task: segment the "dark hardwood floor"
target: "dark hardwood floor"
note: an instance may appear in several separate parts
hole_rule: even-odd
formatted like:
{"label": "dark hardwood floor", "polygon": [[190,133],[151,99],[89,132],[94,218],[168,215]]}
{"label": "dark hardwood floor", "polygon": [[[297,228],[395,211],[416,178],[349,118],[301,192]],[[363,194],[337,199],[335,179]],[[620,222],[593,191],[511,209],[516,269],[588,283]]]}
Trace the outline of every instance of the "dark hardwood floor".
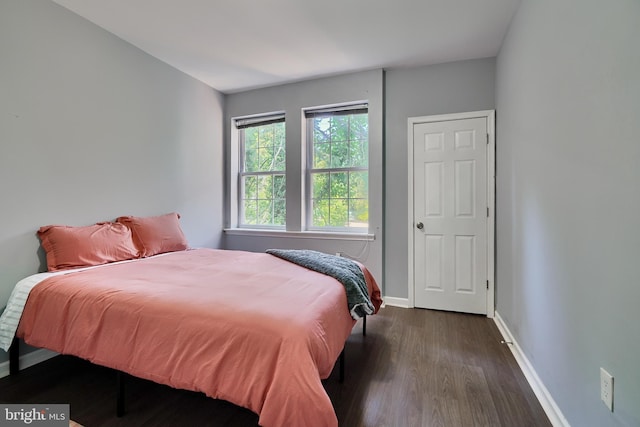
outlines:
{"label": "dark hardwood floor", "polygon": [[[367,337],[361,334],[361,321],[356,326],[346,345],[346,377],[344,383],[339,384],[337,367],[324,384],[333,404],[342,427],[414,427],[502,426],[506,427],[547,426],[551,425],[506,345],[500,343],[501,337],[493,321],[481,316],[427,310],[387,307],[367,320]],[[131,377],[127,379],[126,416],[117,419],[115,412],[116,374],[112,371],[72,357],[59,356],[20,372],[17,376],[0,378],[0,401],[6,403],[70,403],[72,419],[88,427],[115,426],[199,426],[252,427],[257,425],[257,415],[226,402],[208,398],[202,394],[174,389]]]}

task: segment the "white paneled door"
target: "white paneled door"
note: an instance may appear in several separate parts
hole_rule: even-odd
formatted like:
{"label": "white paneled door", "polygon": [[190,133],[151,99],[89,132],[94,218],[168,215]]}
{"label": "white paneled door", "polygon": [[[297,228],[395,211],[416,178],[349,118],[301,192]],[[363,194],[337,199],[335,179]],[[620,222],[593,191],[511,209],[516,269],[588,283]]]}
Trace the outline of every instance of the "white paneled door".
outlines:
{"label": "white paneled door", "polygon": [[487,162],[488,144],[487,117],[480,117],[413,124],[413,231],[414,305],[418,307],[470,313],[487,314],[488,274],[488,171]]}

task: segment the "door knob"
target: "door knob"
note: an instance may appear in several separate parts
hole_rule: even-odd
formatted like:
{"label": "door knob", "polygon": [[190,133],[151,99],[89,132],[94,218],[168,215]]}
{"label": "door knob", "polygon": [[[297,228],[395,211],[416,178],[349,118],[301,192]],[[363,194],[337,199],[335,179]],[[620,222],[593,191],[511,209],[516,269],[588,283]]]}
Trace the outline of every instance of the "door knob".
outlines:
{"label": "door knob", "polygon": [[418,222],[420,223],[417,223],[416,227],[421,230],[425,227],[424,226],[422,222]]}

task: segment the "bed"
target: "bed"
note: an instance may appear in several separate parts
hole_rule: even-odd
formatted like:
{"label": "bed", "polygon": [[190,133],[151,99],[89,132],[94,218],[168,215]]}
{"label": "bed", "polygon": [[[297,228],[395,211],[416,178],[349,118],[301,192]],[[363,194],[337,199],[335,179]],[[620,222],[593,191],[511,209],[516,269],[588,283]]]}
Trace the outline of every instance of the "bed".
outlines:
{"label": "bed", "polygon": [[[28,344],[79,357],[97,364],[172,387],[202,392],[213,398],[223,399],[259,414],[259,424],[264,427],[301,426],[335,427],[338,423],[332,404],[320,381],[329,376],[355,323],[347,305],[345,286],[334,278],[266,253],[207,249],[171,251],[130,260],[40,274],[26,280],[26,288],[30,288],[16,334]],[[379,288],[368,270],[360,264],[371,301],[377,312],[381,304]]]}

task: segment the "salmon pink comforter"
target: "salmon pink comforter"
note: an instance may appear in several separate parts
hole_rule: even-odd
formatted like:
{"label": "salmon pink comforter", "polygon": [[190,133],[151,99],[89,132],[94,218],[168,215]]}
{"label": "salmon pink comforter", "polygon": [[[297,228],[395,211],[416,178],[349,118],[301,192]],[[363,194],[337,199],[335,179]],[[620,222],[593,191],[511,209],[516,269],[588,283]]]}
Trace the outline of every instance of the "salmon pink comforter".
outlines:
{"label": "salmon pink comforter", "polygon": [[[259,413],[259,424],[265,427],[301,426],[337,426],[337,419],[330,400],[320,380],[328,377],[354,324],[348,310],[344,287],[332,277],[311,271],[268,254],[208,249],[197,249],[96,268],[48,278],[31,291],[19,325],[18,336],[29,344],[72,355],[143,378],[178,388],[202,392],[211,397],[226,400]],[[364,268],[372,301],[377,309],[381,303],[379,289],[368,271]]]}

